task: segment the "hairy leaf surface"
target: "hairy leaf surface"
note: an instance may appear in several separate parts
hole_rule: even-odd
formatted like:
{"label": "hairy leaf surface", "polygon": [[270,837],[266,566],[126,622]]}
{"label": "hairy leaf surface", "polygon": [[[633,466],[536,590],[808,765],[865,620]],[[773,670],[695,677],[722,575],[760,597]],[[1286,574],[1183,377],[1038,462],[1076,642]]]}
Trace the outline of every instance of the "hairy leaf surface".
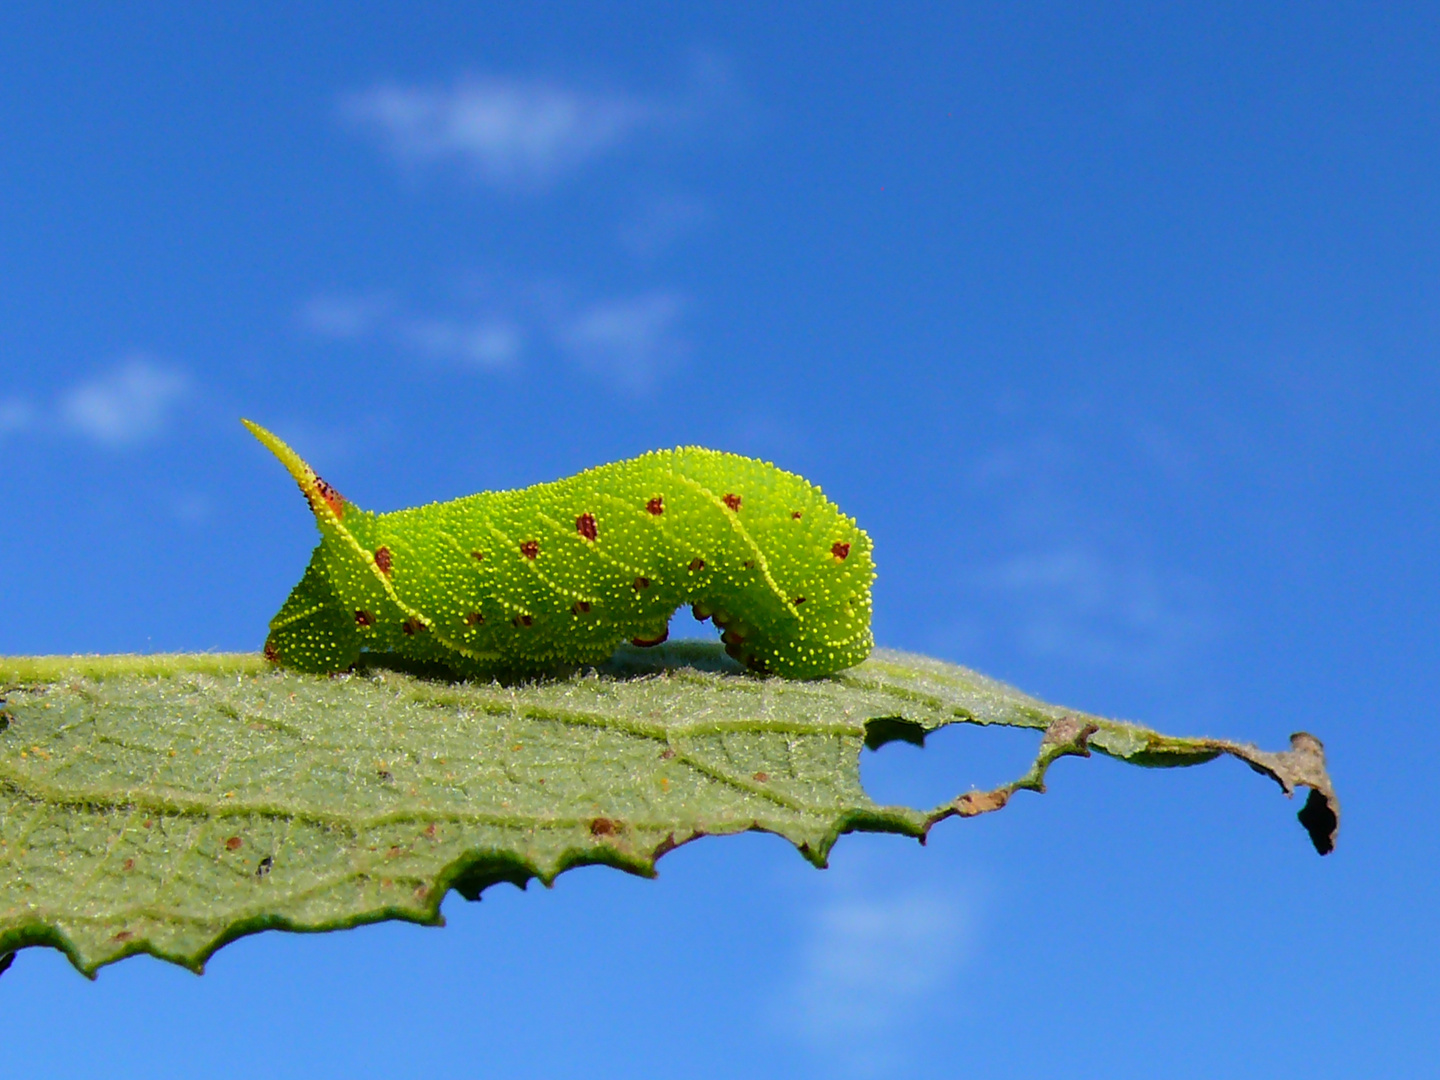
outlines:
{"label": "hairy leaf surface", "polygon": [[[1281,754],[1217,739],[1181,738],[1043,703],[962,667],[886,650],[828,680],[796,682],[745,674],[714,644],[681,641],[655,650],[624,649],[609,664],[564,678],[514,685],[456,682],[374,664],[352,675],[326,678],[275,670],[255,655],[0,658],[0,955],[34,944],[60,948],[83,973],[142,951],[197,970],[224,942],[261,929],[327,930],[392,918],[438,925],[440,901],[451,888],[472,899],[495,882],[551,881],[570,866],[601,863],[649,876],[659,856],[696,837],[762,829],[783,836],[819,867],[840,835],[858,829],[922,837],[940,820],[999,810],[1017,789],[1039,790],[1054,759],[1096,751],[1144,766],[1192,765],[1229,753],[1275,779],[1289,795],[1299,785],[1312,789],[1299,817],[1322,855],[1332,847],[1339,814],[1319,741],[1301,732]],[[1031,769],[1000,789],[967,792],[929,811],[875,804],[860,786],[859,751],[899,738],[915,742],[949,723],[1000,724],[1044,732]]]}

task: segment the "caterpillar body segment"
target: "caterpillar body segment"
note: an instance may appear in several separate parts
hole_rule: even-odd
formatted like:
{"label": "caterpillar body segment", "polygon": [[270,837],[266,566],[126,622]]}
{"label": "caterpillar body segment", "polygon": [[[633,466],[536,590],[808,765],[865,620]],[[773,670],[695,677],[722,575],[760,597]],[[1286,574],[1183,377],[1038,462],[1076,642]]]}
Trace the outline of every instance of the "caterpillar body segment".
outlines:
{"label": "caterpillar body segment", "polygon": [[370,514],[344,499],[273,433],[243,421],[297,479],[322,534],[304,576],[270,624],[265,655],[286,666],[318,674],[346,670],[366,651],[391,652],[474,676],[602,662],[624,641],[653,645],[664,639],[670,615],[686,602],[721,627],[727,652],[754,670],[795,678],[821,677],[858,663],[871,652],[870,585],[874,575],[869,536],[804,479],[756,459],[695,447],[653,452],[520,490],[489,492],[390,513]]}

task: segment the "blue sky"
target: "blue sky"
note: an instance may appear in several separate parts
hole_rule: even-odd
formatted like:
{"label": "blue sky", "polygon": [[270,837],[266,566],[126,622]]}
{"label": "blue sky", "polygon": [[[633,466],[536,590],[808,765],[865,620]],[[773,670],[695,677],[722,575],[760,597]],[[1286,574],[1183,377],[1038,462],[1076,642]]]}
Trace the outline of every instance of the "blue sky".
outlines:
{"label": "blue sky", "polygon": [[[4,568],[0,653],[256,648],[315,540],[291,481],[237,423],[247,415],[288,439],[351,499],[376,511],[545,480],[655,447],[692,442],[764,457],[816,481],[875,537],[877,640],[969,665],[1075,707],[1280,748],[1302,726],[1325,739],[1347,815],[1336,855],[1317,859],[1277,791],[1236,764],[1157,774],[1102,761],[1060,763],[1045,797],[1019,797],[1002,815],[939,827],[926,849],[896,838],[849,836],[821,874],[773,836],[700,842],[666,856],[655,883],[589,868],[543,888],[446,901],[446,930],[387,925],[327,936],[260,935],[227,947],[202,979],[139,958],[82,981],[57,954],[30,949],[0,981],[9,1061],[36,1075],[387,1075],[462,1067],[502,1076],[945,1076],[1016,1069],[1034,1077],[1423,1076],[1440,1050],[1434,725],[1440,590],[1440,18],[1424,5],[488,4],[11,5],[0,11],[0,558]],[[864,776],[875,797],[926,805],[1013,774],[1032,749],[1021,735],[957,731],[867,757]]]}

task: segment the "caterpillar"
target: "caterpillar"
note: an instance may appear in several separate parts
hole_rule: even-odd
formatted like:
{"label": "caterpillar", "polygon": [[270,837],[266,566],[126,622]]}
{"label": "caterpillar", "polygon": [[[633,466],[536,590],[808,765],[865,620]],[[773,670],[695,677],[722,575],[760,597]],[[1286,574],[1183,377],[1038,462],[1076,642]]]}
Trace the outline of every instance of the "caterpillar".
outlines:
{"label": "caterpillar", "polygon": [[871,544],[868,535],[805,479],[757,459],[696,447],[656,451],[520,490],[495,491],[388,513],[369,513],[344,498],[278,437],[246,419],[241,421],[297,480],[322,534],[303,576],[270,624],[264,651],[268,660],[303,672],[334,673],[352,668],[363,652],[397,653],[410,660],[440,664],[464,677],[544,671],[560,666],[602,663],[626,640],[642,646],[664,642],[671,614],[687,602],[698,619],[714,619],[728,654],[753,671],[803,679],[824,676],[861,662],[871,651]]}

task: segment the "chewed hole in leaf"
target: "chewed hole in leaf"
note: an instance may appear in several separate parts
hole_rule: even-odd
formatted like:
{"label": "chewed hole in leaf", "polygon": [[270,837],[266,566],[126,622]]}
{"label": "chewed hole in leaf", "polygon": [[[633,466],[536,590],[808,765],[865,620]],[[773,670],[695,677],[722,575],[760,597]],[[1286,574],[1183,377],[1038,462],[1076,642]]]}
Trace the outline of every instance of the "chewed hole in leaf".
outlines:
{"label": "chewed hole in leaf", "polygon": [[880,805],[904,805],[923,810],[933,808],[971,790],[989,791],[1025,775],[1040,748],[1041,731],[957,722],[929,732],[913,731],[921,725],[891,717],[867,722],[866,748],[860,752],[861,781],[866,793]]}
{"label": "chewed hole in leaf", "polygon": [[671,615],[669,623],[669,640],[694,640],[719,641],[721,631],[710,621],[702,622],[696,619],[688,605],[684,605]]}

